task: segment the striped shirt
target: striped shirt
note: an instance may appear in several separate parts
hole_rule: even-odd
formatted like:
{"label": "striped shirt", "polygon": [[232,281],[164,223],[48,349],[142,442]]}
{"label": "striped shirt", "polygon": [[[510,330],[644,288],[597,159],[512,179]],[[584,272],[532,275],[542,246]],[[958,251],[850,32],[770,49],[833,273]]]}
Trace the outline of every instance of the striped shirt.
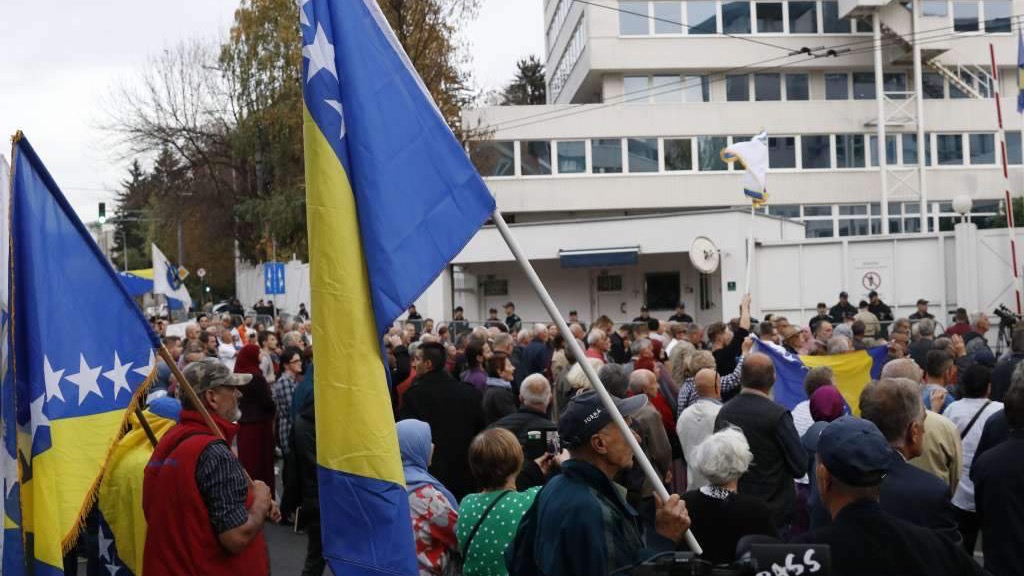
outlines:
{"label": "striped shirt", "polygon": [[248,492],[248,482],[241,464],[225,443],[219,440],[210,443],[199,456],[196,466],[196,484],[208,510],[209,518],[216,534],[221,534],[244,524],[248,519],[249,512],[245,505]]}
{"label": "striped shirt", "polygon": [[283,454],[290,454],[290,444],[289,440],[293,423],[292,402],[295,390],[298,384],[290,372],[284,370],[272,386],[273,398],[277,407],[276,414],[276,424],[279,446]]}
{"label": "striped shirt", "polygon": [[[724,397],[736,390],[740,389],[742,367],[745,360],[745,356],[739,356],[734,370],[729,374],[721,377],[721,395]],[[699,396],[695,388],[695,379],[692,377],[686,379],[680,389],[677,402],[677,409],[680,414],[688,407],[696,403],[699,398]]]}

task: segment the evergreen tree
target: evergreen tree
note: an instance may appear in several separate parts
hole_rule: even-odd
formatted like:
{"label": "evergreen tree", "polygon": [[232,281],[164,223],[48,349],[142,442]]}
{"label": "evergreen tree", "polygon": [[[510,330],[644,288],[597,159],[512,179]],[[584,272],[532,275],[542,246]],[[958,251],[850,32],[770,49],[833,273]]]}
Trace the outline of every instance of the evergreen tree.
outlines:
{"label": "evergreen tree", "polygon": [[515,76],[502,92],[501,105],[542,105],[546,103],[546,84],[544,74],[544,66],[537,57],[531,55],[526,59],[522,59],[517,62],[517,71]]}

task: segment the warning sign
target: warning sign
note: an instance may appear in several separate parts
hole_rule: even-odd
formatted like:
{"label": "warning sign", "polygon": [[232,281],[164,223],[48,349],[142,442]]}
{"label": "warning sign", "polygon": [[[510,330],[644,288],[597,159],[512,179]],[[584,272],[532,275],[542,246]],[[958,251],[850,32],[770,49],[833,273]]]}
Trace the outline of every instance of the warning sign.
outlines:
{"label": "warning sign", "polygon": [[870,290],[878,290],[881,286],[881,276],[876,272],[870,271],[865,273],[862,279],[862,283],[865,289]]}

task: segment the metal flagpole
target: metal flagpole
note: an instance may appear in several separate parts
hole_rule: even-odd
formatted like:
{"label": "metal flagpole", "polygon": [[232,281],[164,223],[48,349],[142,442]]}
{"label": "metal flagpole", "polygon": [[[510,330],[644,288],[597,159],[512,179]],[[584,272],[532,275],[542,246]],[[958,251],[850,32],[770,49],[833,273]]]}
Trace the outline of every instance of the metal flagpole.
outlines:
{"label": "metal flagpole", "polygon": [[755,207],[755,203],[751,202],[751,219],[749,229],[747,247],[747,258],[746,269],[745,288],[743,294],[749,294],[751,279],[752,262],[754,249],[754,237]]}
{"label": "metal flagpole", "polygon": [[[492,217],[502,237],[522,269],[569,348],[586,375],[605,408],[609,413],[633,452],[643,471],[654,487],[655,491],[662,501],[667,501],[669,497],[662,480],[642,450],[637,441],[597,374],[587,360],[584,352],[570,331],[547,290],[542,283],[528,259],[526,258],[499,210],[495,208]],[[702,550],[691,531],[687,530],[685,537],[688,547],[697,555],[702,554]]]}
{"label": "metal flagpole", "polygon": [[993,99],[996,106],[1000,143],[1000,154],[1004,184],[1004,195],[1006,206],[1007,229],[1009,238],[1011,262],[1011,269],[1017,314],[1022,314],[1022,305],[1020,281],[1020,273],[1018,264],[1015,237],[1015,227],[1009,176],[1005,129],[1001,109],[1001,103],[999,87],[999,75],[994,52],[994,47],[991,42],[989,45],[991,62]]}

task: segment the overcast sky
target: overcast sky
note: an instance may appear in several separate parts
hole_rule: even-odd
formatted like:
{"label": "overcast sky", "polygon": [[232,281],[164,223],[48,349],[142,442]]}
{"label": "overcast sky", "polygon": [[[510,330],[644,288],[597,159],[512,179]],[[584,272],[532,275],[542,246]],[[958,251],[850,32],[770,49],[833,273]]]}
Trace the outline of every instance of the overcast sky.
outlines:
{"label": "overcast sky", "polygon": [[[0,153],[9,158],[8,136],[18,129],[23,130],[80,216],[87,221],[96,219],[98,201],[111,201],[120,180],[124,178],[127,162],[116,153],[108,136],[99,128],[106,123],[111,94],[118,86],[130,84],[151,57],[185,39],[225,39],[239,0],[93,0],[89,2],[46,0],[23,2],[0,0],[3,16],[0,25],[0,131],[3,137]],[[463,33],[471,47],[472,73],[478,88],[497,89],[514,74],[516,60],[531,54],[543,56],[542,0],[483,0],[479,16]]]}

